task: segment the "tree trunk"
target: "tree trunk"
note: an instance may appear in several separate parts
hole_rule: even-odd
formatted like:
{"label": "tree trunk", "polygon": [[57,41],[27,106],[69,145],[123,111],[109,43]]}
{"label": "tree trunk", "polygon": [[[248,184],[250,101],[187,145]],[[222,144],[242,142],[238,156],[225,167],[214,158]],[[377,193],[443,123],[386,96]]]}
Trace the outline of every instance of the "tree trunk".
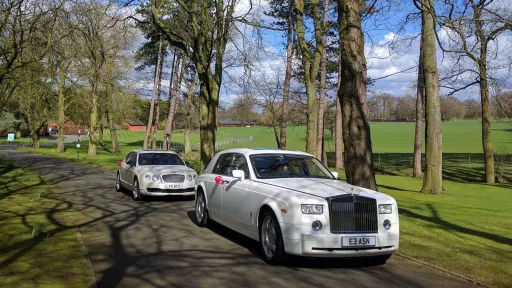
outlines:
{"label": "tree trunk", "polygon": [[[280,128],[280,132],[279,149],[284,150],[286,149],[287,131],[288,111],[289,99],[290,85],[292,73],[293,47],[293,23],[292,12],[288,20],[287,42],[286,65],[284,84],[283,98],[281,119]],[[289,2],[293,3],[292,1]],[[292,9],[289,10],[292,11]]]}
{"label": "tree trunk", "polygon": [[120,153],[119,145],[117,136],[117,132],[115,127],[114,122],[112,118],[108,112],[107,111],[106,118],[107,116],[107,121],[108,123],[111,136],[112,146],[112,153]]}
{"label": "tree trunk", "polygon": [[104,133],[103,135],[104,130],[103,123],[103,118],[101,118],[100,121],[98,131],[99,136],[98,139],[99,149],[102,150],[103,148],[104,143],[103,139]]}
{"label": "tree trunk", "polygon": [[34,148],[38,148],[40,147],[39,140],[40,139],[39,135],[39,131],[32,130],[31,132],[32,144],[33,142],[32,147]]}
{"label": "tree trunk", "polygon": [[484,155],[484,159],[486,183],[490,184],[495,183],[495,176],[494,157],[493,148],[491,142],[491,121],[489,97],[489,91],[487,75],[487,45],[490,40],[486,36],[482,26],[483,26],[483,22],[481,19],[482,10],[483,8],[478,5],[473,5],[475,24],[475,33],[480,43],[480,56],[477,62],[479,73],[479,80],[481,101],[482,117],[482,143]]}
{"label": "tree trunk", "polygon": [[484,155],[486,183],[490,184],[495,183],[495,176],[494,157],[493,148],[491,142],[491,119],[489,97],[489,92],[487,76],[486,59],[482,60],[483,56],[479,64],[480,82],[481,110],[482,108],[482,142]]}
{"label": "tree trunk", "polygon": [[281,145],[280,146],[280,141],[279,134],[277,130],[277,122],[276,124],[274,120],[272,123],[272,125],[275,139],[278,149],[279,149]]}
{"label": "tree trunk", "polygon": [[422,144],[423,124],[424,116],[423,112],[424,92],[423,63],[422,55],[423,35],[420,41],[420,53],[419,60],[417,81],[416,102],[416,118],[415,129],[414,152],[413,173],[413,177],[423,177],[422,166]]}
{"label": "tree trunk", "polygon": [[[179,97],[181,82],[182,75],[184,71],[185,66],[180,56],[178,55],[176,60],[176,65],[173,69],[172,82],[169,92],[170,97],[169,100],[169,107],[166,124],[165,129],[165,134],[169,134],[169,142],[172,142],[173,125],[176,108],[177,98]],[[181,71],[179,70],[181,65]]]}
{"label": "tree trunk", "polygon": [[311,52],[310,44],[305,40],[305,32],[303,15],[304,13],[304,0],[295,0],[296,16],[296,28],[297,36],[302,56],[302,60],[304,69],[304,79],[306,87],[307,103],[307,121],[306,144],[306,151],[312,155],[316,155],[317,145],[318,108],[317,89],[316,84],[320,66],[321,57],[324,51],[322,40],[322,26],[320,16],[320,4],[318,0],[309,0],[312,7],[312,18],[314,25],[314,34],[316,42],[315,52]]}
{"label": "tree trunk", "polygon": [[98,97],[96,93],[96,89],[94,88],[93,87],[92,102],[92,111],[90,117],[89,126],[89,139],[88,154],[88,158],[95,158],[96,156],[96,147],[97,143],[96,134],[97,125],[98,111],[97,103],[98,101]]}
{"label": "tree trunk", "polygon": [[162,42],[160,39],[159,46],[159,50],[157,59],[157,63],[155,67],[154,81],[152,95],[148,120],[148,122],[146,126],[146,131],[144,139],[143,146],[144,149],[148,149],[149,140],[152,128],[154,112],[154,107],[155,99],[157,92],[158,83],[159,75],[162,72],[160,68],[160,62],[162,61],[163,51],[162,46]]}
{"label": "tree trunk", "polygon": [[160,109],[161,91],[161,87],[163,71],[163,64],[165,60],[165,55],[162,55],[162,58],[160,62],[160,70],[158,82],[157,93],[157,103],[155,121],[152,135],[152,150],[156,150],[157,148],[157,144],[156,146],[157,141],[158,127],[160,119]]}
{"label": "tree trunk", "polygon": [[369,123],[367,118],[366,95],[367,76],[366,75],[366,62],[364,52],[364,39],[362,34],[360,1],[356,0],[339,0],[338,7],[338,11],[340,42],[340,64],[343,69],[341,69],[340,87],[338,94],[342,108],[343,138],[344,143],[346,178],[348,183],[373,190],[377,189],[373,164],[373,157]]}
{"label": "tree trunk", "polygon": [[186,127],[184,135],[184,153],[186,154],[190,152],[191,152],[190,133],[191,135],[192,122],[193,118],[192,118],[193,96],[196,83],[196,79],[194,77],[194,79],[187,88],[187,95],[186,116]]}
{"label": "tree trunk", "polygon": [[217,83],[213,79],[209,80],[204,78],[212,78],[204,73],[199,73],[200,81],[200,126],[201,152],[200,150],[201,158],[201,171],[205,169],[208,164],[211,160],[215,152],[215,148],[217,124],[218,103],[219,89]]}
{"label": "tree trunk", "polygon": [[329,166],[328,162],[327,153],[325,147],[325,139],[322,139],[322,161],[325,165],[327,167]]}
{"label": "tree trunk", "polygon": [[65,134],[65,97],[64,93],[65,83],[65,75],[64,70],[60,69],[59,72],[58,96],[58,138],[57,152],[65,152],[64,138]]}
{"label": "tree trunk", "polygon": [[[327,60],[326,46],[327,40],[327,32],[325,28],[322,37],[323,50],[321,59],[320,70],[320,82],[319,97],[318,120],[316,146],[322,148],[320,149],[317,148],[317,156],[319,159],[322,157],[324,148],[323,144],[324,140],[324,114],[325,108],[326,86]],[[329,0],[324,0],[324,13],[323,26],[324,28],[328,26]]]}
{"label": "tree trunk", "polygon": [[422,193],[437,194],[444,192],[442,182],[442,140],[441,117],[438,77],[436,54],[436,48],[435,29],[433,16],[430,12],[432,9],[432,0],[423,1],[424,10],[422,10],[422,17],[423,53],[422,58],[425,89],[425,149],[426,159],[423,186],[421,190]]}
{"label": "tree trunk", "polygon": [[335,127],[336,125],[335,132],[335,169],[344,169],[343,160],[343,154],[342,121],[342,116],[341,107],[339,99],[336,99],[336,122]]}

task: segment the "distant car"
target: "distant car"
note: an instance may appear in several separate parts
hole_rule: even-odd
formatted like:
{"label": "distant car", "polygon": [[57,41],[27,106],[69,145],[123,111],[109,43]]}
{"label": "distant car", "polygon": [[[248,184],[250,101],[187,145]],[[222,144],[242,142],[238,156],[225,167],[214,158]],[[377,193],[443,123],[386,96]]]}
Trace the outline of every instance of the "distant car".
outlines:
{"label": "distant car", "polygon": [[131,190],[133,199],[137,201],[142,199],[143,196],[166,196],[170,195],[191,196],[195,195],[195,189],[197,174],[192,168],[188,167],[188,163],[183,161],[179,155],[171,151],[136,150],[129,153],[123,161],[118,162],[118,169],[116,185],[116,191],[119,192],[126,188]]}
{"label": "distant car", "polygon": [[337,172],[330,172],[318,159],[304,152],[264,149],[230,149],[217,154],[202,174],[197,178],[196,213],[198,226],[206,226],[210,219],[260,242],[263,257],[265,261],[272,263],[281,262],[287,254],[312,257],[371,257],[383,264],[399,247],[399,223],[397,203],[392,197],[378,192],[350,185],[337,180]]}

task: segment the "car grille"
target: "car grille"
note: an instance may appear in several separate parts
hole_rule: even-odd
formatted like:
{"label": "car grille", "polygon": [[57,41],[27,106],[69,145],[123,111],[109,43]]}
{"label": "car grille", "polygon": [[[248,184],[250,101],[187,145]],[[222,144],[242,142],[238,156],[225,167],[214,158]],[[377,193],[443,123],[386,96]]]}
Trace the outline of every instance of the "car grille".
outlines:
{"label": "car grille", "polygon": [[332,233],[376,233],[378,230],[377,215],[377,209],[376,200],[371,198],[355,195],[342,195],[344,196],[339,196],[328,198],[329,207],[330,227]]}
{"label": "car grille", "polygon": [[195,188],[174,189],[167,189],[151,188],[147,188],[147,191],[151,193],[163,193],[176,194],[190,192],[194,192]]}
{"label": "car grille", "polygon": [[185,175],[181,174],[170,174],[166,175],[162,175],[162,180],[166,183],[183,183],[185,179]]}

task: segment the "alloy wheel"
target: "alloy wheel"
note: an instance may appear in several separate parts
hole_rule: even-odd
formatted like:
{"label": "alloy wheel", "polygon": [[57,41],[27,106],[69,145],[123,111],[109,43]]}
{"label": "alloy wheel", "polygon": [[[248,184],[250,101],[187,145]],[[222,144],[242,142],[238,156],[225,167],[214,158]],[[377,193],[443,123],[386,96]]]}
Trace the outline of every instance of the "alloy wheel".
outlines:
{"label": "alloy wheel", "polygon": [[271,216],[266,216],[266,217],[263,222],[261,230],[262,236],[262,244],[263,250],[267,258],[273,258],[276,252],[276,231],[274,221]]}

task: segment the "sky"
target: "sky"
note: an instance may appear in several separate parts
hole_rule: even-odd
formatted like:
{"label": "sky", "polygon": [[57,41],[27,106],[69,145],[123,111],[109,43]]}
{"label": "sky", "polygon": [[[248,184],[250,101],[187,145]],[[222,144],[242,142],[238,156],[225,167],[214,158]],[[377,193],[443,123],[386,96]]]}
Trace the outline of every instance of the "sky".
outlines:
{"label": "sky", "polygon": [[[401,23],[407,14],[419,12],[410,1],[395,2],[389,5],[390,1],[378,1],[384,6],[376,8],[387,13],[375,14],[363,23],[365,34],[365,54],[367,62],[367,74],[369,78],[375,80],[369,90],[370,96],[374,93],[386,93],[396,96],[411,95],[411,86],[416,82],[420,39],[420,24],[419,17],[411,16],[413,20],[406,24]],[[283,32],[268,30],[259,30],[261,42],[257,40],[252,28],[242,24],[237,24],[240,32],[233,43],[228,44],[226,55],[227,63],[232,56],[240,58],[240,54],[235,47],[244,47],[251,59],[234,67],[226,68],[223,79],[223,85],[220,96],[221,104],[226,106],[232,103],[234,98],[241,92],[240,84],[246,75],[270,77],[284,78],[285,58],[285,40]],[[497,68],[489,72],[498,79],[501,86],[511,90],[510,67],[499,65],[506,62],[510,64],[512,57],[512,37],[511,33],[500,36],[491,46],[496,53],[496,59],[488,66]],[[149,69],[145,71],[134,73],[133,77],[142,94],[150,97],[153,84],[152,79],[153,70]],[[453,67],[455,60],[451,54],[444,53],[438,46],[437,59],[439,72],[442,78]],[[252,11],[252,17],[265,23],[270,23],[271,19],[263,13],[269,6],[266,0],[253,0]],[[471,98],[479,100],[478,87],[474,86],[453,95],[461,100]],[[165,93],[168,89],[171,59],[166,59],[166,64],[164,69],[163,98],[167,97]],[[242,15],[249,10],[249,0],[239,0],[236,15]],[[440,30],[439,34],[441,41],[447,45],[450,39],[448,31]],[[445,84],[460,84],[470,80],[473,75],[462,75],[461,83],[449,82]],[[140,34],[133,50],[145,40]],[[451,91],[441,86],[440,93],[444,96]],[[471,68],[472,64],[468,61],[460,66]],[[295,86],[300,87],[301,83],[295,82]],[[334,10],[332,16],[336,17]],[[243,33],[246,37],[241,37]]]}

